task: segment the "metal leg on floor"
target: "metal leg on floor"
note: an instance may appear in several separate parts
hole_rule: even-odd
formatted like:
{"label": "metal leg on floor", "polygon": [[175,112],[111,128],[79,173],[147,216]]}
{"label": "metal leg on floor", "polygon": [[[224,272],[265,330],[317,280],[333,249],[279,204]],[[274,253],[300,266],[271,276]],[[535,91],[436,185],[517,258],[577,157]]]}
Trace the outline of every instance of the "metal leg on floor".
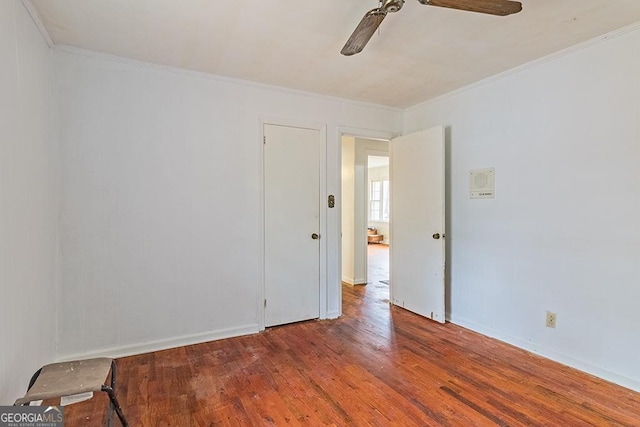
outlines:
{"label": "metal leg on floor", "polygon": [[114,392],[116,384],[116,366],[115,361],[112,361],[111,368],[111,381],[110,386],[103,386],[101,390],[108,394],[110,401],[109,409],[108,414],[108,426],[111,427],[113,426],[113,414],[114,409],[123,427],[128,427],[128,423],[126,420],[118,402]]}
{"label": "metal leg on floor", "polygon": [[115,394],[112,388],[108,386],[104,386],[102,390],[107,393],[110,399],[110,403],[111,409],[109,415],[109,426],[112,426],[113,416],[113,411],[114,409],[119,418],[123,427],[128,427],[128,423],[125,418],[123,413],[115,396]]}

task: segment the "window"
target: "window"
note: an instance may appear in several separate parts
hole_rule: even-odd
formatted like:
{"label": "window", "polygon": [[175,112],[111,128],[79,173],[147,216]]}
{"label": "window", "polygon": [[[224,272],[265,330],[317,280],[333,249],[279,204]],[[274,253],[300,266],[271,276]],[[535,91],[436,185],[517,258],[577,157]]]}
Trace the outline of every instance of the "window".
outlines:
{"label": "window", "polygon": [[369,220],[374,221],[389,222],[389,180],[371,180],[369,188]]}

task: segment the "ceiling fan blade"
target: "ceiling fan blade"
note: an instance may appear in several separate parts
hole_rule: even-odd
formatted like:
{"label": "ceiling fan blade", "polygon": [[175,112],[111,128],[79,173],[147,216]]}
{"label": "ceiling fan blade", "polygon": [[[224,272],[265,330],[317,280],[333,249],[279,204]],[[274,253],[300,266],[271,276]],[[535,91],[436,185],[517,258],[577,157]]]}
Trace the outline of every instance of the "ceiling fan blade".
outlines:
{"label": "ceiling fan blade", "polygon": [[387,14],[387,12],[380,8],[376,8],[366,13],[342,49],[340,53],[346,56],[350,56],[361,52],[373,35]]}
{"label": "ceiling fan blade", "polygon": [[501,16],[504,16],[520,12],[522,9],[522,2],[506,0],[418,0],[421,4],[455,9],[482,13]]}

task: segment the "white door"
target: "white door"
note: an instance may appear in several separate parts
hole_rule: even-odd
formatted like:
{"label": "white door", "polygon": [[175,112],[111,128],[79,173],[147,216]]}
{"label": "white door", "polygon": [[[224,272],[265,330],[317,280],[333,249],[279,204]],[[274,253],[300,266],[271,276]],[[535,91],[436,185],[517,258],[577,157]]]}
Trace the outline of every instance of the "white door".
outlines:
{"label": "white door", "polygon": [[445,214],[444,129],[440,126],[394,139],[390,141],[391,206],[390,279],[391,303],[441,323],[445,323],[445,288],[444,279],[445,259],[444,222]]}
{"label": "white door", "polygon": [[264,124],[264,167],[265,251],[265,327],[305,320],[319,318],[320,296],[320,248],[319,242],[320,168],[320,157],[321,135],[319,130]]}

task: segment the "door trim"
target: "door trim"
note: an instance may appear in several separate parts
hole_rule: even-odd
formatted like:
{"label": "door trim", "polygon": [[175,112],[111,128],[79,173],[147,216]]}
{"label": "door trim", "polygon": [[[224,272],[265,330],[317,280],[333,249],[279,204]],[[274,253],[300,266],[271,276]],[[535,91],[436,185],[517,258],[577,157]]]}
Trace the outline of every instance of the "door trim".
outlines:
{"label": "door trim", "polygon": [[266,293],[265,266],[265,188],[264,165],[264,151],[265,125],[272,125],[320,131],[320,172],[319,181],[320,185],[319,192],[320,197],[319,204],[319,231],[320,235],[319,286],[319,319],[327,319],[327,239],[323,237],[327,236],[327,204],[322,202],[327,200],[327,139],[326,124],[313,122],[299,121],[290,119],[266,116],[259,116],[259,137],[258,141],[260,153],[259,159],[260,199],[260,220],[259,224],[260,252],[260,274],[258,298],[256,302],[256,306],[259,319],[259,327],[261,331],[265,329],[265,317],[266,313],[264,303]]}

